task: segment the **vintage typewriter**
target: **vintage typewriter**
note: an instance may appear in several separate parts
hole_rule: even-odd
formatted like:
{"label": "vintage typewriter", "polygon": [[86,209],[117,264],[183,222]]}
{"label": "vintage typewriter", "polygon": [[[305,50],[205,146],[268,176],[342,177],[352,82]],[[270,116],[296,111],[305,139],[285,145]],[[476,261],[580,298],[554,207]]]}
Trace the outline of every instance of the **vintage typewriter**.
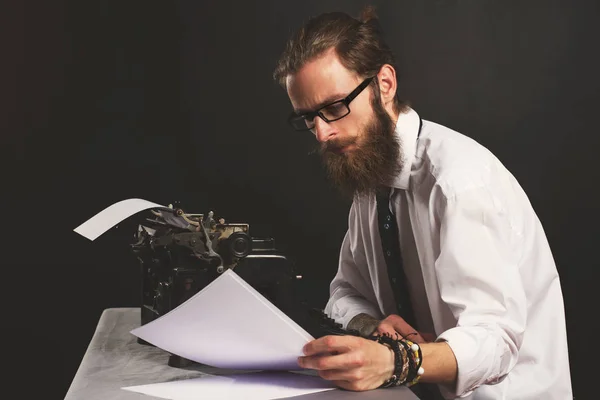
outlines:
{"label": "vintage typewriter", "polygon": [[[341,325],[327,317],[322,310],[310,307],[302,300],[295,283],[303,277],[297,272],[292,261],[276,248],[274,238],[261,238],[251,237],[249,223],[229,223],[222,218],[216,219],[212,211],[205,215],[188,213],[176,203],[167,209],[149,210],[138,226],[131,248],[140,265],[142,278],[141,299],[141,325],[145,324],[169,312],[190,298],[228,269],[232,269],[243,279],[315,337],[331,334],[353,334],[342,329]],[[169,359],[169,366],[183,367],[194,363],[172,354]],[[139,338],[139,343],[148,344]]]}

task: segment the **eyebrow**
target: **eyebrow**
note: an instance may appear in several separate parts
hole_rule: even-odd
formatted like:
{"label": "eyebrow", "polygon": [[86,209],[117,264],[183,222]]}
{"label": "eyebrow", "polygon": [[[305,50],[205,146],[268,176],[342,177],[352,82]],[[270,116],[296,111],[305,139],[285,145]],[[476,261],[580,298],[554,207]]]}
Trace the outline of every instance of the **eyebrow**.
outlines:
{"label": "eyebrow", "polygon": [[347,94],[334,94],[336,95],[331,95],[326,98],[325,99],[325,100],[317,104],[315,108],[311,109],[294,109],[294,112],[299,115],[305,114],[321,108],[325,106],[334,102],[342,100],[346,97],[347,97]]}

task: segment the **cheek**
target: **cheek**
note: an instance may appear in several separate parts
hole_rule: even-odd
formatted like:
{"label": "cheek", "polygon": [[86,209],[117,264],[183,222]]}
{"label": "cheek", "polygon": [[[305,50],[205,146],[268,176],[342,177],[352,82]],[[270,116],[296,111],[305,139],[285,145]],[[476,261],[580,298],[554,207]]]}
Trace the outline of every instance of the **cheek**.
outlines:
{"label": "cheek", "polygon": [[349,116],[343,120],[344,124],[340,127],[340,131],[344,133],[342,134],[347,137],[354,137],[357,141],[361,141],[364,135],[369,121],[369,117],[364,113],[357,113]]}

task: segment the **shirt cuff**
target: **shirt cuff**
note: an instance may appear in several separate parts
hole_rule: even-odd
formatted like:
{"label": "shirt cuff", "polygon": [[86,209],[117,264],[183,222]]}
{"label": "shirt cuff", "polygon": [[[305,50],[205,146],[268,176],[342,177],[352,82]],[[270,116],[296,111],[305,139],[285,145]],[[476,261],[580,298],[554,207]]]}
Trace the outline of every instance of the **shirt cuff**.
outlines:
{"label": "shirt cuff", "polygon": [[481,344],[480,333],[485,335],[485,332],[478,332],[480,328],[466,330],[463,328],[451,328],[440,335],[435,342],[445,341],[453,351],[458,366],[457,379],[453,391],[447,386],[440,385],[440,389],[445,398],[465,397],[471,394],[482,382],[482,375],[489,371],[486,360],[489,356],[481,351]]}

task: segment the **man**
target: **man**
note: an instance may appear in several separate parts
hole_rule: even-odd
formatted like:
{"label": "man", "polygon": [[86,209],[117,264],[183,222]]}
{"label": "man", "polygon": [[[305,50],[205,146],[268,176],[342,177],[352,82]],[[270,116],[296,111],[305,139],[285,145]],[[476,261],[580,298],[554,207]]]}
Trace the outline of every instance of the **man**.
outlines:
{"label": "man", "polygon": [[[447,127],[421,119],[415,110],[399,100],[393,54],[382,39],[373,9],[366,9],[360,21],[342,13],[330,13],[313,18],[290,39],[273,75],[286,89],[294,110],[289,122],[295,129],[311,131],[318,141],[329,176],[342,191],[353,196],[346,235],[341,246],[339,269],[333,281],[326,312],[345,327],[359,330],[362,336],[396,333],[419,344],[421,374],[412,374],[421,381],[412,387],[416,389],[429,382],[447,398],[467,397],[474,399],[572,399],[564,310],[559,278],[542,226],[518,182],[486,148]],[[299,366],[317,370],[321,376],[348,390],[371,390],[385,383],[405,384],[411,350],[401,354],[392,346],[358,336],[325,336],[306,344]],[[399,230],[395,240],[383,239],[396,224]],[[404,370],[403,383],[396,375]],[[439,396],[430,392],[424,398]]]}

